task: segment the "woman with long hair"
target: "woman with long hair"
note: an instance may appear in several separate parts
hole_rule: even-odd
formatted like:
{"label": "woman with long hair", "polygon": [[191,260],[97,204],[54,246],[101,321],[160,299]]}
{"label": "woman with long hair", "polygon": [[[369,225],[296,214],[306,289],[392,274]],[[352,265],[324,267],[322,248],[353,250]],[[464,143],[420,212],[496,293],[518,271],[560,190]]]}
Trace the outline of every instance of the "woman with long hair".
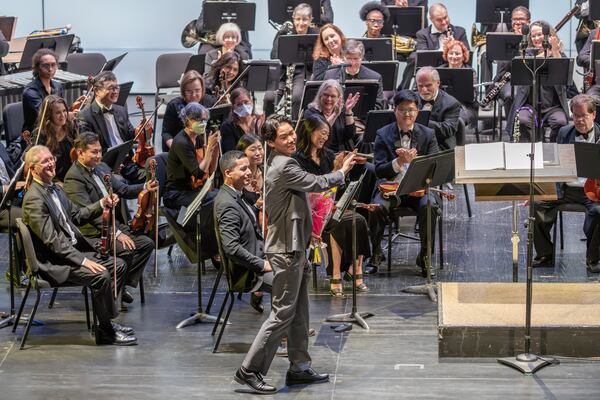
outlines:
{"label": "woman with long hair", "polygon": [[342,53],[342,49],[346,42],[346,37],[340,28],[333,24],[329,23],[324,25],[320,28],[319,33],[313,52],[313,69],[312,80],[322,80],[329,66],[342,64],[344,61]]}
{"label": "woman with long hair", "polygon": [[[221,56],[213,65],[209,73],[205,73],[206,95],[214,105],[217,105],[230,102],[229,95],[223,97],[219,103],[217,103],[222,96],[233,84],[239,75],[241,71],[242,64],[240,55],[236,52],[230,52]],[[242,86],[241,81],[238,85]]]}

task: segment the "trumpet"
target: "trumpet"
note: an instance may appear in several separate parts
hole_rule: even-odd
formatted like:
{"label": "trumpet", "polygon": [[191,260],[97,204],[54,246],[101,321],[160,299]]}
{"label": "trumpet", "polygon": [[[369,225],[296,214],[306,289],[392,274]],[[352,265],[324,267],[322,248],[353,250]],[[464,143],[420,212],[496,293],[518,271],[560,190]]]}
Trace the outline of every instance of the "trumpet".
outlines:
{"label": "trumpet", "polygon": [[397,53],[408,54],[413,53],[416,49],[416,41],[414,38],[407,36],[402,36],[394,34],[393,33],[392,38],[393,47]]}

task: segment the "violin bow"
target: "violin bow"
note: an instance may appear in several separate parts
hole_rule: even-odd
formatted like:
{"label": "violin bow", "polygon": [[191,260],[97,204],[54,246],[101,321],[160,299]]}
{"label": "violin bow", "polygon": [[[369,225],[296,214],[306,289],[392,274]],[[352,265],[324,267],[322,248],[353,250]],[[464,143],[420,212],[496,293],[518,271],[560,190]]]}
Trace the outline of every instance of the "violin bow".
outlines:
{"label": "violin bow", "polygon": [[[41,130],[46,113],[48,104],[48,98],[46,98],[44,102],[44,105],[40,121],[42,121],[42,124],[37,128],[38,130],[35,141],[34,145],[38,145],[39,141],[39,138],[41,134]],[[29,168],[27,174],[25,181],[25,190],[29,187],[30,181],[31,180],[32,168]]]}
{"label": "violin bow", "polygon": [[[117,285],[117,262],[116,239],[116,223],[115,206],[114,203],[111,207],[112,230],[112,239],[113,261],[113,268],[114,290],[114,296],[115,300],[118,296]],[[108,193],[110,197],[112,202],[113,191],[111,181],[111,174],[105,174],[103,177],[104,182],[108,190]]]}

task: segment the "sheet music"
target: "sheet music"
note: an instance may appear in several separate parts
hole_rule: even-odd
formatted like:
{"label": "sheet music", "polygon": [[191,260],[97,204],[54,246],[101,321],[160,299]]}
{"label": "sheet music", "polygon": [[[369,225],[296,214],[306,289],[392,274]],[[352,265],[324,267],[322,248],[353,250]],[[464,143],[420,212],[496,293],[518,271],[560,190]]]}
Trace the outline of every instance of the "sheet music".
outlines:
{"label": "sheet music", "polygon": [[[530,169],[530,159],[528,155],[531,151],[531,143],[504,143],[505,165],[507,170],[516,169]],[[537,142],[535,145],[535,169],[543,169],[543,147],[541,142]]]}
{"label": "sheet music", "polygon": [[469,144],[465,145],[465,170],[485,170],[504,169],[505,167],[504,152],[504,142],[493,142],[495,143],[473,144]]}

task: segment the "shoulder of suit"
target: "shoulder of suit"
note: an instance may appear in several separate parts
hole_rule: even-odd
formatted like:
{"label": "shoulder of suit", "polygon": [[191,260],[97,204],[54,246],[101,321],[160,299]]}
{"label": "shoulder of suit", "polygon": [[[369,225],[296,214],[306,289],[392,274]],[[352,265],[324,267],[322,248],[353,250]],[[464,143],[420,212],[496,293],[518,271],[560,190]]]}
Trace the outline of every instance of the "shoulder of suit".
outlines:
{"label": "shoulder of suit", "polygon": [[434,134],[434,130],[431,128],[430,128],[427,126],[417,123],[415,123],[413,130],[417,133],[426,135],[431,136]]}

